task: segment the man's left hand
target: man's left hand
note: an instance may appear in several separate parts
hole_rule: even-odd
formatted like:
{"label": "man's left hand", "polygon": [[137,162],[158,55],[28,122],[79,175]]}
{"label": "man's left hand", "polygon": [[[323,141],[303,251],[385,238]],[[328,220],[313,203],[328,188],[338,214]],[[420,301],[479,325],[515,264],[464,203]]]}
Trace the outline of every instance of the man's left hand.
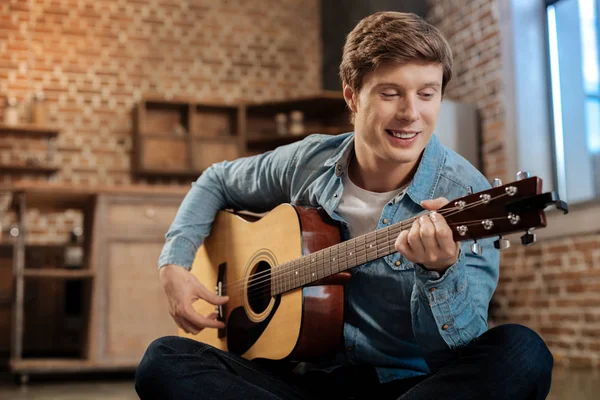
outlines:
{"label": "man's left hand", "polygon": [[423,265],[427,269],[443,273],[459,259],[460,247],[458,243],[454,241],[452,231],[443,216],[435,211],[447,204],[449,201],[445,198],[441,197],[433,200],[426,200],[421,203],[424,209],[432,211],[429,215],[424,215],[416,219],[413,223],[410,229],[401,231],[395,243],[396,250],[406,257],[405,258],[414,263]]}

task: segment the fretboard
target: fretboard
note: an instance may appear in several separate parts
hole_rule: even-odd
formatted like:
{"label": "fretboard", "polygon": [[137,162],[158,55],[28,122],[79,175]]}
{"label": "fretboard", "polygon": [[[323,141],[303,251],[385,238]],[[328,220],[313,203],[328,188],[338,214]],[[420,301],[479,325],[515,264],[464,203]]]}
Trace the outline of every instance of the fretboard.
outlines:
{"label": "fretboard", "polygon": [[338,244],[282,264],[272,272],[271,291],[272,296],[301,287],[338,273],[391,254],[396,251],[394,245],[403,223],[398,223]]}

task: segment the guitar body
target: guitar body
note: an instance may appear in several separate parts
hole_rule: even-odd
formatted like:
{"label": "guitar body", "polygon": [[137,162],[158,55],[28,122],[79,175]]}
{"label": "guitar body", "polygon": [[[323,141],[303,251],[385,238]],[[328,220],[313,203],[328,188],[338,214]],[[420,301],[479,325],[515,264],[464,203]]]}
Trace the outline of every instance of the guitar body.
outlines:
{"label": "guitar body", "polygon": [[[309,360],[331,355],[337,350],[342,338],[344,306],[344,284],[350,276],[347,272],[337,274],[314,284],[271,296],[270,273],[286,262],[339,243],[340,233],[338,226],[320,210],[282,204],[263,217],[253,221],[236,214],[223,211],[218,213],[209,236],[198,251],[190,272],[204,285],[212,291],[220,278],[223,284],[222,293],[229,296],[230,300],[223,306],[222,315],[227,327],[222,330],[208,328],[195,335],[179,330],[179,335],[203,342],[220,349],[232,352],[248,359],[262,358],[276,360]],[[204,316],[215,311],[215,307],[201,300],[194,303],[194,308]]]}

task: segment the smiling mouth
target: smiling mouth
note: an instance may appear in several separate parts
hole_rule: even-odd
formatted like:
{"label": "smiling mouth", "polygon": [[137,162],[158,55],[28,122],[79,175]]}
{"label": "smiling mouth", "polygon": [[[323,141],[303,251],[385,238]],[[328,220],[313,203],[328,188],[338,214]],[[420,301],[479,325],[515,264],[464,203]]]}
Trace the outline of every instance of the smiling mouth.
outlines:
{"label": "smiling mouth", "polygon": [[411,139],[415,137],[419,132],[405,132],[392,130],[386,129],[386,132],[390,135],[400,139]]}

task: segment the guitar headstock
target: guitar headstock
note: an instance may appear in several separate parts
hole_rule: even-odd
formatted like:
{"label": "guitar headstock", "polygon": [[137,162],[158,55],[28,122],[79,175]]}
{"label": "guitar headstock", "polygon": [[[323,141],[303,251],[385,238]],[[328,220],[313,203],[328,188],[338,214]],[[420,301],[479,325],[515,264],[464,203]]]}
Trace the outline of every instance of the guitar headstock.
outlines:
{"label": "guitar headstock", "polygon": [[[496,180],[493,188],[450,201],[447,205],[438,210],[446,219],[453,232],[455,241],[475,240],[495,236],[501,237],[495,243],[496,248],[504,249],[509,247],[509,243],[501,236],[518,232],[525,232],[521,239],[522,244],[529,245],[535,242],[535,236],[530,230],[546,227],[546,218],[544,210],[548,205],[554,205],[566,214],[568,210],[567,204],[559,199],[556,192],[542,193],[542,179],[534,176],[521,179],[503,185]],[[478,244],[476,243],[470,247],[474,253],[478,253]]]}

